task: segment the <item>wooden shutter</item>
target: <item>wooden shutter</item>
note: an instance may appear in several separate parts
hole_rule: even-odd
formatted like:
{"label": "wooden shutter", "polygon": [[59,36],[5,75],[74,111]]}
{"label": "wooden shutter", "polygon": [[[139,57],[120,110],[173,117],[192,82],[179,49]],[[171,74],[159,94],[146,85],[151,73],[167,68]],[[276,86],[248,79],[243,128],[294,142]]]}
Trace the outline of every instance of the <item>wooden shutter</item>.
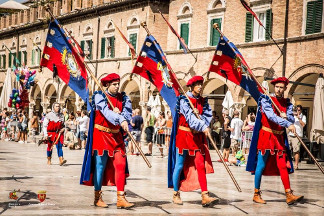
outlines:
{"label": "wooden shutter", "polygon": [[6,55],[3,55],[3,68],[6,68]]}
{"label": "wooden shutter", "polygon": [[266,26],[265,38],[266,40],[270,40],[271,37],[269,36],[272,35],[272,24],[273,22],[272,9],[270,9],[266,11],[266,24],[265,28]]}
{"label": "wooden shutter", "polygon": [[246,25],[245,38],[245,42],[249,42],[253,41],[253,24],[254,18],[250,12],[246,13]]}
{"label": "wooden shutter", "polygon": [[[129,39],[129,41],[133,46],[136,51],[137,34],[138,33],[133,33],[135,34],[130,34]],[[131,53],[129,49],[128,55],[131,56]]]}
{"label": "wooden shutter", "polygon": [[104,37],[102,38],[101,39],[101,59],[105,58],[105,52],[106,48],[105,44],[106,38]]}
{"label": "wooden shutter", "polygon": [[85,41],[83,39],[81,42],[81,48],[83,52],[84,50]]}
{"label": "wooden shutter", "polygon": [[220,18],[216,18],[218,19],[213,19],[211,20],[211,24],[210,29],[211,27],[210,38],[210,46],[216,46],[218,44],[220,36],[219,32],[214,28],[213,27],[213,26],[216,22],[221,30],[221,25],[222,19]]}
{"label": "wooden shutter", "polygon": [[[180,29],[180,35],[184,40],[186,44],[187,45],[188,45],[189,37],[189,23],[182,23]],[[181,44],[179,48],[182,49]]]}
{"label": "wooden shutter", "polygon": [[322,20],[323,4],[323,0],[319,0],[315,1],[311,1],[307,3],[307,7],[306,22],[305,34],[311,34],[321,32],[322,24]]}
{"label": "wooden shutter", "polygon": [[23,51],[24,55],[24,64],[27,65],[27,51]]}
{"label": "wooden shutter", "polygon": [[89,57],[91,60],[92,58],[92,40],[89,40],[89,54],[90,52]]}
{"label": "wooden shutter", "polygon": [[8,66],[11,67],[12,63],[11,58],[12,60],[12,53],[9,53],[9,62]]}
{"label": "wooden shutter", "polygon": [[32,53],[32,65],[35,65],[35,50],[33,48]]}
{"label": "wooden shutter", "polygon": [[321,32],[322,24],[323,8],[323,0],[319,0],[315,2],[315,11],[314,28],[314,33],[318,33]]}
{"label": "wooden shutter", "polygon": [[21,58],[21,54],[22,54],[20,50],[18,53],[18,60],[17,64],[21,66],[22,64]]}
{"label": "wooden shutter", "polygon": [[[113,36],[111,37],[110,38],[110,43],[111,49],[110,52],[111,50],[110,57],[113,58],[115,57],[115,37]],[[136,47],[136,42],[135,45]]]}

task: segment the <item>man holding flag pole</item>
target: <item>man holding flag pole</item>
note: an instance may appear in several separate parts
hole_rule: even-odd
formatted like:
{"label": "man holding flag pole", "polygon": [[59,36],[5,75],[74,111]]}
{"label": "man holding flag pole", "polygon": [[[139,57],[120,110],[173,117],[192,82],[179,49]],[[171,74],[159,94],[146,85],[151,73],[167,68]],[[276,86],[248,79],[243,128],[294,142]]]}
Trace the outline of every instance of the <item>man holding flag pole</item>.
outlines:
{"label": "man holding flag pole", "polygon": [[[247,167],[246,170],[255,174],[255,186],[253,200],[255,203],[267,204],[261,197],[260,185],[262,175],[280,175],[284,186],[286,197],[286,203],[289,205],[301,200],[304,196],[296,196],[290,188],[289,173],[294,173],[290,150],[285,129],[286,128],[294,134],[296,130],[293,124],[294,120],[292,110],[292,105],[289,100],[283,97],[286,89],[289,82],[287,78],[283,77],[279,77],[271,82],[275,88],[275,95],[271,96],[263,88],[258,81],[234,44],[229,41],[219,29],[217,24],[213,26],[220,32],[221,37],[215,52],[209,71],[214,72],[226,78],[245,89],[258,102],[258,110],[250,150]],[[321,165],[317,164],[320,170],[323,172]],[[305,148],[313,159],[313,157],[306,147]]]}
{"label": "man holding flag pole", "polygon": [[[150,33],[145,22],[141,24],[148,33],[134,67],[133,72],[143,77],[153,83],[169,106],[173,117],[173,125],[169,150],[168,173],[168,186],[174,188],[173,203],[181,205],[182,203],[180,196],[179,190],[188,191],[195,190],[201,187],[202,195],[202,206],[208,206],[217,199],[210,197],[207,188],[206,173],[212,173],[213,170],[205,135],[211,138],[208,126],[211,119],[211,110],[206,99],[202,98],[200,95],[202,88],[203,77],[199,76],[195,76],[188,81],[187,85],[191,87],[191,91],[186,94],[179,83],[160,46],[155,39]],[[241,190],[232,174],[223,160],[221,160],[239,191]],[[218,152],[221,158],[221,154]]]}
{"label": "man holding flag pole", "polygon": [[[84,60],[76,47],[72,45],[71,40],[67,35],[63,28],[55,18],[50,10],[49,5],[45,8],[49,12],[53,19],[49,26],[48,34],[45,46],[41,65],[46,67],[52,71],[56,68],[59,77],[66,83],[88,103],[87,70],[102,91],[96,92],[92,98],[92,106],[88,105],[88,109],[92,108],[90,120],[87,144],[82,169],[80,184],[87,185],[94,185],[95,189],[94,194],[94,205],[100,207],[108,207],[102,199],[102,194],[101,189],[102,185],[117,185],[117,208],[130,208],[135,205],[128,202],[125,197],[124,186],[126,182],[125,178],[128,174],[127,161],[125,153],[125,145],[123,141],[124,132],[128,134],[132,141],[136,143],[129,131],[127,121],[131,115],[131,103],[128,97],[124,94],[118,93],[120,79],[119,75],[112,73],[101,80],[103,86],[107,86],[107,91],[105,91]],[[142,157],[150,168],[152,166],[139,148]]]}

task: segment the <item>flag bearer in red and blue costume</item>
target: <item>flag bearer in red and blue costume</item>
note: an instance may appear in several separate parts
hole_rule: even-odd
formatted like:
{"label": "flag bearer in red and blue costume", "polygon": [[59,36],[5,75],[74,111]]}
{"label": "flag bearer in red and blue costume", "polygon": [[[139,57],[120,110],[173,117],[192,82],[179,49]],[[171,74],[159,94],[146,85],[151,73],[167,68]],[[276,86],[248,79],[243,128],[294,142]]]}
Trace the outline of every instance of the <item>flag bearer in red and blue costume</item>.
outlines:
{"label": "flag bearer in red and blue costume", "polygon": [[46,140],[48,146],[47,147],[47,153],[48,165],[51,165],[51,162],[53,145],[56,145],[58,157],[59,157],[59,162],[60,166],[61,166],[66,163],[66,160],[64,160],[63,155],[63,151],[62,149],[64,137],[64,117],[61,111],[59,103],[55,102],[52,106],[52,111],[47,114],[44,119],[43,126],[44,140]]}
{"label": "flag bearer in red and blue costume", "polygon": [[287,88],[289,81],[286,77],[280,77],[271,81],[274,86],[275,91],[275,95],[271,97],[272,101],[278,106],[281,112],[280,113],[276,110],[268,96],[264,95],[261,96],[258,102],[258,111],[249,154],[247,166],[246,170],[255,174],[255,187],[253,201],[257,203],[266,204],[266,203],[261,197],[261,193],[260,188],[262,175],[269,175],[276,176],[280,175],[285,190],[286,198],[286,203],[289,205],[301,200],[304,196],[295,196],[290,186],[289,174],[294,171],[288,142],[285,128],[294,133],[295,133],[293,110],[293,106],[287,98],[284,98],[284,92]]}
{"label": "flag bearer in red and blue costume", "polygon": [[128,123],[131,119],[132,109],[131,102],[128,96],[126,96],[124,92],[119,93],[120,75],[112,73],[101,79],[102,86],[107,87],[106,92],[114,108],[112,109],[109,104],[105,94],[101,91],[95,92],[92,98],[92,112],[91,110],[87,144],[84,159],[82,170],[80,183],[84,185],[94,186],[94,206],[107,208],[109,206],[102,200],[102,186],[117,186],[117,208],[130,208],[134,206],[134,204],[128,202],[125,197],[126,193],[124,191],[128,171],[125,144],[123,140],[123,133],[128,130]]}
{"label": "flag bearer in red and blue costume", "polygon": [[[180,205],[184,204],[181,199],[179,190],[184,191],[192,191],[200,188],[202,193],[202,205],[207,206],[217,199],[210,197],[207,187],[207,182],[206,173],[212,173],[214,172],[207,144],[206,135],[210,132],[209,126],[212,116],[212,112],[207,100],[207,99],[200,96],[202,90],[203,80],[204,80],[202,76],[194,76],[187,82],[187,86],[191,88],[191,91],[187,92],[190,100],[196,109],[191,109],[189,102],[186,97],[182,95],[178,97],[177,111],[174,119],[171,140],[171,144],[169,150],[168,186],[174,188],[173,203]],[[196,117],[195,113],[197,113],[201,116],[201,120]]]}

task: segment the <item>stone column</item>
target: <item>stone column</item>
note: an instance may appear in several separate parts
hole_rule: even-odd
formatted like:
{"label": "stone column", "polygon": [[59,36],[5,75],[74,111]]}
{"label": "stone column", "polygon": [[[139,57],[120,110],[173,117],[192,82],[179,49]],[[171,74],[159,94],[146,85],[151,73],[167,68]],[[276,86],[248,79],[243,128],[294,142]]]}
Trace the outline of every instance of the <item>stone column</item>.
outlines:
{"label": "stone column", "polygon": [[43,112],[47,113],[46,112],[46,110],[51,107],[49,107],[50,103],[48,102],[41,102],[41,106],[43,107]]}

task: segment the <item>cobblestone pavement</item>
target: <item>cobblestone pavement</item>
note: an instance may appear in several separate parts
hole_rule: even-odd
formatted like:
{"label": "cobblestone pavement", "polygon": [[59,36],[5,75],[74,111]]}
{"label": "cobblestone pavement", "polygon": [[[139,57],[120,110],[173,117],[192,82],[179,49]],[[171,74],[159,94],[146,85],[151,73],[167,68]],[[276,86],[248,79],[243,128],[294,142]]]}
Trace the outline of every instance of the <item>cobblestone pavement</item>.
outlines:
{"label": "cobblestone pavement", "polygon": [[[135,203],[136,207],[130,210],[121,210],[116,208],[116,187],[103,187],[104,194],[102,199],[109,204],[109,209],[101,209],[93,206],[93,188],[79,185],[79,178],[84,154],[84,150],[69,150],[64,147],[64,156],[67,161],[66,166],[59,166],[56,152],[53,152],[52,166],[46,164],[46,145],[39,146],[30,143],[24,144],[0,141],[0,214],[7,215],[77,215],[132,214],[186,214],[253,215],[269,214],[278,215],[324,215],[324,176],[314,165],[302,163],[299,170],[290,176],[292,187],[296,194],[301,194],[305,196],[304,201],[292,206],[287,206],[280,177],[263,177],[262,183],[263,197],[268,203],[264,205],[252,203],[253,189],[253,176],[246,172],[244,167],[230,167],[243,192],[238,192],[222,164],[215,162],[218,158],[214,150],[211,155],[214,162],[215,173],[208,175],[208,185],[209,191],[221,200],[211,208],[203,208],[200,204],[200,191],[180,193],[185,205],[177,206],[171,203],[172,195],[172,189],[167,189],[167,158],[160,158],[156,147],[154,156],[149,158],[153,168],[149,169],[140,156],[128,156],[130,172],[126,187],[128,200]],[[40,202],[37,197],[38,191],[46,190],[46,198],[44,202]],[[18,200],[9,199],[9,193],[14,190],[21,190],[16,193]]]}

